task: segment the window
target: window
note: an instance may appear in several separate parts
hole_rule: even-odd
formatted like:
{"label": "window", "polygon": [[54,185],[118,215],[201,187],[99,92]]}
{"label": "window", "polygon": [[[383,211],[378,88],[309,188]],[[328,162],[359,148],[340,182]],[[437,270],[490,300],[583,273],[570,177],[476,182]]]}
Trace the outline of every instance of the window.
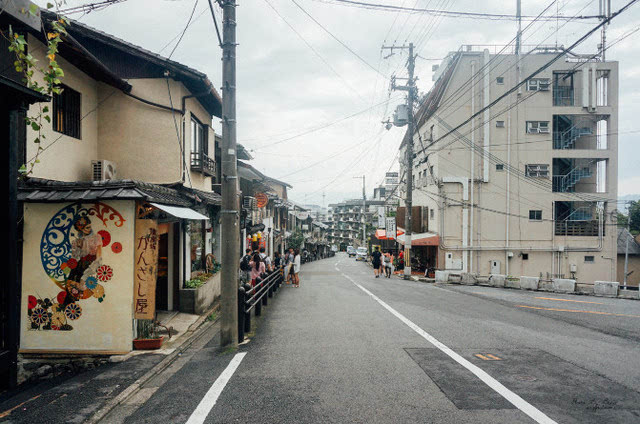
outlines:
{"label": "window", "polygon": [[549,125],[549,121],[526,121],[526,132],[530,134],[549,134],[550,132]]}
{"label": "window", "polygon": [[496,121],[496,127],[499,128],[504,128],[505,126],[505,122],[503,121]]}
{"label": "window", "polygon": [[530,177],[549,178],[549,164],[526,164],[525,167],[525,176]]}
{"label": "window", "polygon": [[528,253],[522,253],[522,259],[524,260],[528,260]]}
{"label": "window", "polygon": [[529,213],[529,219],[532,220],[537,221],[541,221],[542,219],[542,210],[530,210]]}
{"label": "window", "polygon": [[191,120],[191,152],[195,153],[199,153],[205,151],[204,134],[204,128],[202,124],[195,119],[193,117]]}
{"label": "window", "polygon": [[503,171],[504,169],[504,164],[496,164],[496,171]]}
{"label": "window", "polygon": [[527,91],[549,91],[551,83],[550,79],[548,78],[533,78],[527,81]]}
{"label": "window", "polygon": [[497,77],[496,79],[496,83],[499,85],[503,85],[504,83],[504,77]]}
{"label": "window", "polygon": [[595,257],[593,256],[585,256],[584,258],[584,262],[587,263],[594,263],[595,261]]}
{"label": "window", "polygon": [[62,89],[62,93],[53,95],[53,130],[60,133],[79,139],[81,139],[81,94],[65,85],[59,85]]}

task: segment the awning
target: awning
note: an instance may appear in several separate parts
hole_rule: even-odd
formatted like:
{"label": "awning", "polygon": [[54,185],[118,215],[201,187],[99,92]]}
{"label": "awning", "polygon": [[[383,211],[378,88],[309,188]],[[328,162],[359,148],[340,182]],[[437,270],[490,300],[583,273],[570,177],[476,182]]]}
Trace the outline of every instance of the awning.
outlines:
{"label": "awning", "polygon": [[[435,233],[425,232],[427,233],[419,233],[411,234],[411,246],[439,246],[439,236]],[[404,245],[405,243],[405,234],[403,234],[398,236],[398,242]]]}
{"label": "awning", "polygon": [[155,203],[149,203],[153,206],[177,218],[192,220],[208,220],[210,219],[206,216],[189,208],[183,207],[172,206]]}

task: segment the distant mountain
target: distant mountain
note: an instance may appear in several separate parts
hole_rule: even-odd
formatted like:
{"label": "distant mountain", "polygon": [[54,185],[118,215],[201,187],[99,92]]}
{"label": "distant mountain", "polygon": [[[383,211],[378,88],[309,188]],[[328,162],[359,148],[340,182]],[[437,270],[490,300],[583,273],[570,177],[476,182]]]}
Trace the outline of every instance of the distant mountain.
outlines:
{"label": "distant mountain", "polygon": [[620,196],[619,195],[618,200],[620,203],[618,205],[618,210],[623,213],[627,215],[628,204],[622,202],[631,201],[639,201],[640,199],[640,194],[628,194],[630,195]]}

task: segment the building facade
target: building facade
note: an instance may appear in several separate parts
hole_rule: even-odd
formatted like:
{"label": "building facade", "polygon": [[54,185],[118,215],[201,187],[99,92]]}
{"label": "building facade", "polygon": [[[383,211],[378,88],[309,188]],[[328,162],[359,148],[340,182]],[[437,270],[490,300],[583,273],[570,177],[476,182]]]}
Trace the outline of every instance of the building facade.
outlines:
{"label": "building facade", "polygon": [[[413,205],[427,206],[430,229],[439,235],[438,268],[467,272],[573,278],[585,282],[597,280],[616,281],[616,232],[613,218],[617,196],[618,64],[575,55],[555,48],[538,49],[525,54],[492,54],[484,47],[463,46],[458,52],[450,53],[434,73],[434,86],[422,100],[416,117],[418,133],[414,134]],[[540,72],[534,73],[560,53],[562,57]],[[520,88],[500,98],[521,81],[525,82]],[[406,172],[402,160],[400,176]],[[401,158],[406,153],[402,143]]]}

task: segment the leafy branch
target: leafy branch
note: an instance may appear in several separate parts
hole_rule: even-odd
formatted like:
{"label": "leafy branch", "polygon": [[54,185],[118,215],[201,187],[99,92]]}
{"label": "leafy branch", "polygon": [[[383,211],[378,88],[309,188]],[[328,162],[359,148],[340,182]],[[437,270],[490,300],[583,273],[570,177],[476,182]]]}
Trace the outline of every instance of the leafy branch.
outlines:
{"label": "leafy branch", "polygon": [[[62,92],[60,85],[64,73],[56,59],[59,49],[59,45],[62,41],[62,36],[67,34],[68,20],[58,15],[55,20],[51,21],[46,29],[43,21],[42,29],[46,36],[46,56],[48,60],[46,67],[39,67],[37,59],[29,52],[28,45],[25,35],[14,32],[10,25],[9,30],[9,37],[4,36],[9,43],[8,50],[15,55],[14,67],[17,72],[22,74],[25,86],[43,95],[51,96]],[[33,115],[25,118],[26,124],[37,134],[33,141],[37,146],[36,154],[29,163],[21,165],[19,172],[24,176],[32,175],[35,164],[40,163],[39,156],[44,150],[42,144],[46,137],[42,130],[44,121],[51,123],[50,107],[39,104],[37,112]],[[30,8],[21,12],[36,17],[39,9],[37,5],[31,4]],[[54,7],[59,10],[60,5],[65,3],[65,0],[55,0],[55,4],[47,3],[48,10]],[[35,77],[36,71],[41,75],[45,85],[40,84]]]}

